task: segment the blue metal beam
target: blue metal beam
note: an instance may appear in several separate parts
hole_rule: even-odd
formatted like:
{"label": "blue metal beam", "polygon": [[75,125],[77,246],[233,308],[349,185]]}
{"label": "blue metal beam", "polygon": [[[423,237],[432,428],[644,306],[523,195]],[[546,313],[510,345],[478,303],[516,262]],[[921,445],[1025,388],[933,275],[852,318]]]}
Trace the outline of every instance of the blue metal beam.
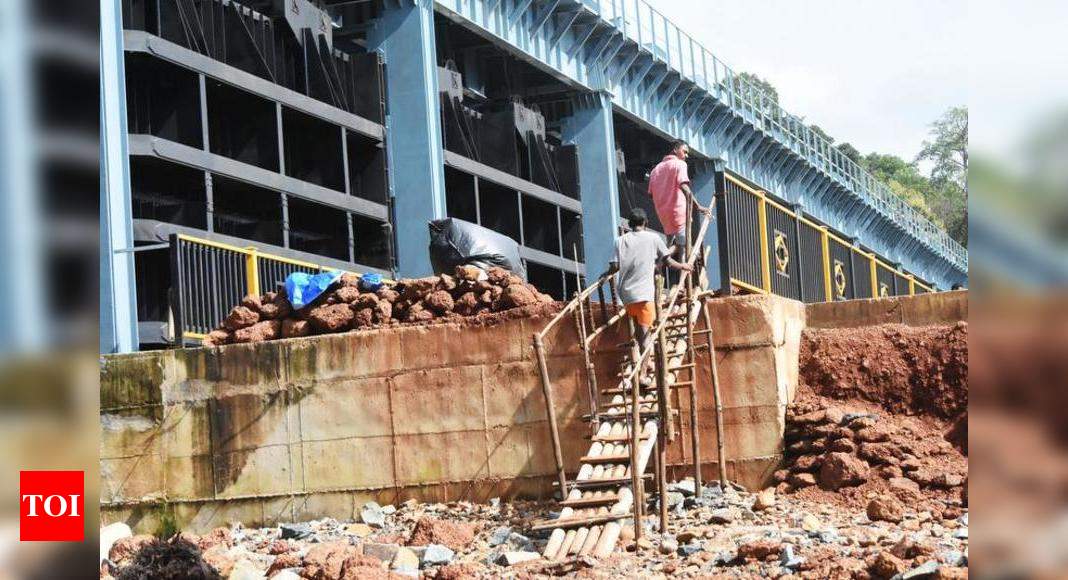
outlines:
{"label": "blue metal beam", "polygon": [[612,104],[610,95],[605,92],[596,92],[578,97],[573,104],[573,115],[563,120],[563,137],[565,141],[576,145],[580,153],[578,167],[579,181],[582,186],[582,201],[584,252],[587,270],[592,277],[598,275],[611,260],[620,212],[618,188],[615,161],[615,142]]}
{"label": "blue metal beam", "polygon": [[[100,3],[101,12],[100,79],[100,121],[101,127],[100,160],[100,328],[99,347],[101,353],[131,352],[138,349],[136,286],[133,248],[132,207],[127,149],[127,136],[122,14],[120,0],[105,0]],[[47,319],[42,312],[33,312],[40,303],[40,296],[21,304],[18,293],[8,298],[9,303],[18,303],[23,312],[39,316],[28,328],[40,328]],[[39,245],[31,238],[22,240],[30,251]],[[16,219],[33,220],[24,211]],[[8,7],[21,6],[23,2],[10,2]]]}
{"label": "blue metal beam", "polygon": [[440,118],[433,4],[424,1],[411,3],[405,2],[387,6],[370,32],[368,42],[370,47],[381,52],[385,61],[388,113],[386,123],[390,181],[396,215],[402,217],[409,225],[396,230],[398,270],[401,275],[411,277],[427,275],[433,271],[428,256],[429,238],[427,222],[445,217],[444,159]]}

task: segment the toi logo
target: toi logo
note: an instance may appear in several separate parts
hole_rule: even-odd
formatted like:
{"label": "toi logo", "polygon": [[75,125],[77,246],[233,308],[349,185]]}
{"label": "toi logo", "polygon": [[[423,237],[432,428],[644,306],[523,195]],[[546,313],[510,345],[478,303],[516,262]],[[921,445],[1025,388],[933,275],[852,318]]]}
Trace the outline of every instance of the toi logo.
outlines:
{"label": "toi logo", "polygon": [[20,471],[20,541],[75,541],[79,542],[84,540],[84,471]]}

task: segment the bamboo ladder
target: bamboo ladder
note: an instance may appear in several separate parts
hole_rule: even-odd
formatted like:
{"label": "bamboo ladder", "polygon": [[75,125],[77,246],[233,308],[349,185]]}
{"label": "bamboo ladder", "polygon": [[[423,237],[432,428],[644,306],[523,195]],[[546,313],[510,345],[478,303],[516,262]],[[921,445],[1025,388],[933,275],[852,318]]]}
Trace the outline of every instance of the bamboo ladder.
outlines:
{"label": "bamboo ladder", "polygon": [[[682,272],[678,283],[664,297],[658,286],[656,322],[641,346],[633,340],[615,347],[629,347],[618,364],[617,383],[611,388],[599,389],[592,347],[598,337],[626,321],[625,313],[618,305],[614,277],[603,276],[579,293],[539,332],[534,334],[533,343],[545,400],[561,499],[558,517],[534,523],[533,530],[553,530],[542,556],[551,560],[563,560],[570,556],[607,556],[615,549],[622,529],[621,519],[633,518],[635,539],[642,537],[646,481],[653,478],[661,499],[666,495],[666,448],[676,437],[676,409],[672,409],[670,391],[688,390],[693,470],[698,494],[701,486],[699,443],[696,350],[707,350],[718,428],[721,433],[721,410],[710,319],[703,303],[711,296],[697,287],[693,273]],[[583,419],[591,424],[590,445],[571,481],[567,479],[544,341],[569,316],[574,320],[576,336],[582,348],[589,412]],[[706,217],[692,246],[688,242],[685,262],[692,267],[698,260],[709,223]],[[668,517],[666,501],[660,501],[660,531],[667,531]],[[721,479],[725,482],[722,436],[718,448]],[[600,325],[596,319],[592,297],[596,293],[599,301]],[[704,345],[695,345],[695,336],[706,336]],[[645,474],[651,458],[655,473]],[[697,322],[704,322],[705,329],[695,330]],[[606,301],[605,286],[609,289],[611,302]]]}

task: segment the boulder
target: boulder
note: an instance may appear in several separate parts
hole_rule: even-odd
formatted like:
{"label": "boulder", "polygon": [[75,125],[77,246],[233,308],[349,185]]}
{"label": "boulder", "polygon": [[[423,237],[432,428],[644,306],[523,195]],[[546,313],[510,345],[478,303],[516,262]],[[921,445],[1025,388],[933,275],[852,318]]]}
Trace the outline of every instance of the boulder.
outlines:
{"label": "boulder", "polygon": [[834,452],[826,455],[821,465],[818,478],[821,487],[831,490],[862,484],[867,480],[869,473],[869,465],[864,461],[846,453]]}
{"label": "boulder", "polygon": [[866,510],[869,519],[873,521],[885,521],[893,523],[897,523],[902,520],[904,508],[894,497],[885,496],[872,499],[868,504]]}

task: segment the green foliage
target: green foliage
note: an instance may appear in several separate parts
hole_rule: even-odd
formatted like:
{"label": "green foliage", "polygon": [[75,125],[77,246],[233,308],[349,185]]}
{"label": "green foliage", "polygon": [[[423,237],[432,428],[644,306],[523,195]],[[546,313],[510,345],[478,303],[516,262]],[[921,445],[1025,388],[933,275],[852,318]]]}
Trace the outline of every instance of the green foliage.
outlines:
{"label": "green foliage", "polygon": [[[893,155],[874,152],[864,155],[848,142],[837,143],[836,148],[843,154],[889,186],[892,191],[933,222],[946,230],[949,236],[966,247],[968,239],[967,205],[968,201],[967,183],[968,175],[968,107],[953,107],[932,124],[929,139],[923,142],[921,150],[914,161],[910,162]],[[734,77],[735,88],[740,89],[743,82],[764,91],[774,103],[778,104],[779,92],[770,82],[752,73],[742,72]],[[833,145],[836,141],[817,124],[809,124],[810,129]],[[926,176],[920,169],[919,162],[931,162],[931,171]]]}
{"label": "green foliage", "polygon": [[771,102],[778,104],[779,100],[779,95],[777,90],[771,83],[755,74],[744,72],[740,72],[734,78],[734,82],[736,90],[742,90],[743,85],[747,84],[764,92]]}

